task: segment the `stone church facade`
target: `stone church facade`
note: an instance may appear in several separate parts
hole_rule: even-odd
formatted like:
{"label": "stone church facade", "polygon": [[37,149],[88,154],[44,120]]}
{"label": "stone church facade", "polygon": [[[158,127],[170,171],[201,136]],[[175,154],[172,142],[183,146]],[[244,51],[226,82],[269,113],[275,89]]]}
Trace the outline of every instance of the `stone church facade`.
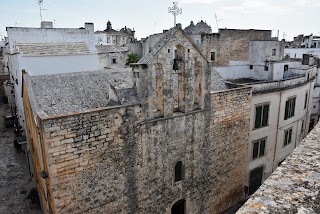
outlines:
{"label": "stone church facade", "polygon": [[[180,28],[172,28],[164,36],[139,63],[133,65],[133,71],[128,73],[108,73],[96,71],[75,74],[55,75],[32,77],[25,75],[24,94],[24,104],[26,113],[29,145],[33,157],[34,175],[45,212],[64,213],[184,213],[192,214],[219,213],[244,198],[244,184],[251,99],[251,87],[232,87],[221,80],[218,74],[213,70],[208,62]],[[64,94],[56,103],[48,98],[56,92],[49,87],[57,87],[64,82],[68,84],[58,92]],[[38,174],[42,171],[47,172],[45,179]],[[81,85],[82,80],[86,83]]]}

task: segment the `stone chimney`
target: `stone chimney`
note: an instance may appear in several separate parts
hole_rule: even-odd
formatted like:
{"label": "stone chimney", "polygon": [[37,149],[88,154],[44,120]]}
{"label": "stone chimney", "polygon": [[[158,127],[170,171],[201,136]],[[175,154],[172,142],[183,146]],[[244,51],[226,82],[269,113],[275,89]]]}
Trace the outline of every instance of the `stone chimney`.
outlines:
{"label": "stone chimney", "polygon": [[41,24],[41,28],[45,28],[49,29],[53,28],[53,22],[46,21],[42,21]]}

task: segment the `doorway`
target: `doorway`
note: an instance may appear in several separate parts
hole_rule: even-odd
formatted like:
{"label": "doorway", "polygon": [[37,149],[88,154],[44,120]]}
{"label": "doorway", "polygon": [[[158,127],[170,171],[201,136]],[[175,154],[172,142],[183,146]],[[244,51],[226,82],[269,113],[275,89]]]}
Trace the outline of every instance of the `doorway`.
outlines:
{"label": "doorway", "polygon": [[263,172],[263,166],[256,168],[250,172],[250,182],[249,191],[249,195],[253,194],[261,185],[262,184]]}
{"label": "doorway", "polygon": [[185,214],[185,200],[183,199],[178,201],[172,206],[171,213],[172,214]]}

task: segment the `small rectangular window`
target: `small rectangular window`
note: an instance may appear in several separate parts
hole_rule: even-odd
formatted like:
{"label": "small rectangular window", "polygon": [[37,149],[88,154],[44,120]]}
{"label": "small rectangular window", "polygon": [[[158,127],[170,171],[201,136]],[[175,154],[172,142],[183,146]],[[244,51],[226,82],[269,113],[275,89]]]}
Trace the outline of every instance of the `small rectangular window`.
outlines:
{"label": "small rectangular window", "polygon": [[266,138],[264,138],[253,142],[253,147],[252,160],[262,157],[265,155]]}
{"label": "small rectangular window", "polygon": [[170,53],[170,49],[168,49],[168,53]]}
{"label": "small rectangular window", "polygon": [[284,131],[284,144],[283,148],[284,147],[288,145],[292,142],[292,128],[290,128]]}
{"label": "small rectangular window", "polygon": [[284,65],[284,71],[287,71],[289,67],[289,65]]}
{"label": "small rectangular window", "polygon": [[266,71],[268,71],[268,66],[265,66],[264,69]]}
{"label": "small rectangular window", "polygon": [[306,92],[305,97],[304,109],[306,109],[307,105],[308,96],[308,92]]}
{"label": "small rectangular window", "polygon": [[276,56],[276,49],[272,49],[272,56]]}
{"label": "small rectangular window", "polygon": [[116,59],[112,59],[112,63],[115,64],[117,63]]}
{"label": "small rectangular window", "polygon": [[264,104],[262,105],[257,105],[255,108],[255,123],[254,127],[255,129],[263,127],[268,126],[268,122],[269,108],[269,104]]}
{"label": "small rectangular window", "polygon": [[249,65],[250,70],[254,69],[253,68],[253,65]]}
{"label": "small rectangular window", "polygon": [[294,116],[295,112],[295,109],[296,97],[293,97],[289,98],[286,102],[285,111],[284,120],[286,120]]}
{"label": "small rectangular window", "polygon": [[211,52],[211,61],[215,61],[215,52]]}

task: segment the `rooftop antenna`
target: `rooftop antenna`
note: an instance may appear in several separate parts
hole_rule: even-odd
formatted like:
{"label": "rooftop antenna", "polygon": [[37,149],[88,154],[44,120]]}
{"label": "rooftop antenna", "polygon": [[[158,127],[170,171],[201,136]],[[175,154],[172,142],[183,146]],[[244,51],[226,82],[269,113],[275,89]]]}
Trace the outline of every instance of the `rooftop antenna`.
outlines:
{"label": "rooftop antenna", "polygon": [[43,19],[42,18],[42,11],[47,9],[42,9],[43,4],[43,0],[37,0],[39,7],[40,11],[40,15],[41,21],[41,23]]}
{"label": "rooftop antenna", "polygon": [[170,8],[169,6],[168,11],[168,12],[173,14],[174,18],[174,27],[176,27],[176,16],[179,16],[177,15],[182,14],[182,9],[177,6],[178,4],[178,2],[173,2],[173,4],[174,6]]}
{"label": "rooftop antenna", "polygon": [[215,14],[215,18],[218,31],[219,31],[219,29],[218,22],[224,20],[222,19],[218,19],[216,12]]}

